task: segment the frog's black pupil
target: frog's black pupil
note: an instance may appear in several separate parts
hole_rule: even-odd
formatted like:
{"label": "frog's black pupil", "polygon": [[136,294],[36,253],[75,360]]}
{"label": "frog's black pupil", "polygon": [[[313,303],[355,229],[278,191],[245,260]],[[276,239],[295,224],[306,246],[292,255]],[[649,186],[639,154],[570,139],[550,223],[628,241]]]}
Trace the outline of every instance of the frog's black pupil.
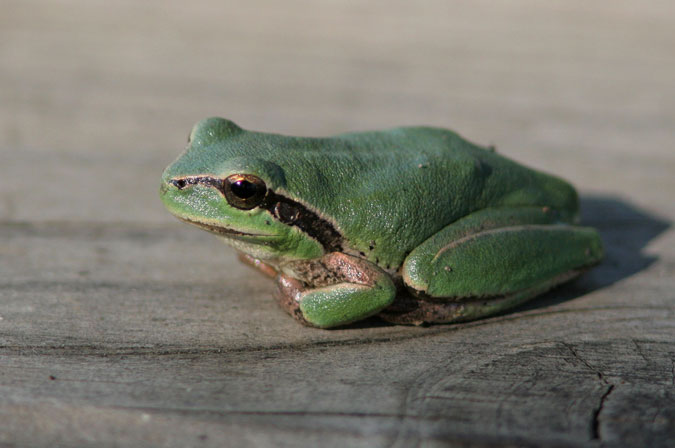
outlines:
{"label": "frog's black pupil", "polygon": [[231,189],[234,194],[238,197],[242,199],[246,199],[250,198],[256,194],[258,189],[257,185],[245,180],[238,180],[231,185]]}

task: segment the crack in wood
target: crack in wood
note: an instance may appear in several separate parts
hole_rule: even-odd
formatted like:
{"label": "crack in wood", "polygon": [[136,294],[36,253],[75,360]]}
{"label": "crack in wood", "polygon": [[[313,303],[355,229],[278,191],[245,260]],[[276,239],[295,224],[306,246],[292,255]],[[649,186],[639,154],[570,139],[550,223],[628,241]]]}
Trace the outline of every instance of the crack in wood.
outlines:
{"label": "crack in wood", "polygon": [[599,418],[605,404],[605,402],[608,397],[616,386],[610,383],[605,392],[601,397],[600,402],[598,406],[595,410],[593,414],[592,427],[592,440],[602,440],[600,429],[600,420]]}
{"label": "crack in wood", "polygon": [[598,376],[598,378],[606,384],[610,384],[604,377],[603,373],[592,366],[589,362],[579,355],[575,348],[570,344],[562,342],[562,345],[566,347],[570,351],[574,357],[590,370]]}
{"label": "crack in wood", "polygon": [[607,380],[602,372],[591,365],[587,360],[580,356],[574,347],[570,344],[564,342],[561,344],[570,351],[574,357],[597,376],[599,380],[603,382],[607,387],[605,391],[601,397],[598,405],[592,413],[591,424],[591,440],[602,440],[600,428],[600,415],[604,407],[607,398],[615,388],[615,385]]}

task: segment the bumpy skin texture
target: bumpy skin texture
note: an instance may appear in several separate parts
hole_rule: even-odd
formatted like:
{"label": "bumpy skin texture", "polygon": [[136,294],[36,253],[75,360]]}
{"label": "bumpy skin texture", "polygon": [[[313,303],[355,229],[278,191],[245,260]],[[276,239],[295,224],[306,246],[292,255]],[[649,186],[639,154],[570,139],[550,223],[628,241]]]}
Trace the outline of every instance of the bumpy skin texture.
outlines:
{"label": "bumpy skin texture", "polygon": [[[603,251],[596,231],[576,226],[578,203],[575,190],[563,180],[525,167],[443,129],[420,127],[338,135],[330,138],[299,138],[243,130],[228,120],[213,118],[198,123],[193,129],[187,151],[165,170],[160,193],[166,206],[176,216],[220,235],[225,241],[247,255],[247,260],[267,273],[278,272],[279,303],[302,323],[322,327],[338,326],[378,313],[386,319],[400,323],[450,322],[481,317],[521,303],[599,262]],[[254,208],[243,210],[230,204],[223,179],[235,175],[255,176],[265,184],[265,197]]]}

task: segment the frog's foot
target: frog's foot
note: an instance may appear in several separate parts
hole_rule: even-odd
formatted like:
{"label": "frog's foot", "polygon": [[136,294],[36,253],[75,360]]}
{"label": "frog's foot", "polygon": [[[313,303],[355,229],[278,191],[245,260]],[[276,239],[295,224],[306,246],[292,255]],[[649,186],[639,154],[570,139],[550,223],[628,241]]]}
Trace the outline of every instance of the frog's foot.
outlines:
{"label": "frog's foot", "polygon": [[515,306],[542,293],[563,282],[571,279],[598,263],[602,257],[602,246],[597,232],[593,229],[558,222],[555,213],[547,208],[524,207],[484,210],[468,216],[448,226],[413,250],[402,265],[402,278],[412,293],[412,297],[402,299],[380,314],[386,320],[403,323],[446,322],[466,321],[490,315]]}
{"label": "frog's foot", "polygon": [[377,313],[392,303],[396,294],[396,289],[391,279],[386,273],[370,262],[341,253],[335,252],[326,255],[320,259],[297,264],[294,267],[301,277],[302,281],[283,274],[278,276],[278,287],[277,302],[290,314],[304,324],[322,328],[340,326],[363,319]]}

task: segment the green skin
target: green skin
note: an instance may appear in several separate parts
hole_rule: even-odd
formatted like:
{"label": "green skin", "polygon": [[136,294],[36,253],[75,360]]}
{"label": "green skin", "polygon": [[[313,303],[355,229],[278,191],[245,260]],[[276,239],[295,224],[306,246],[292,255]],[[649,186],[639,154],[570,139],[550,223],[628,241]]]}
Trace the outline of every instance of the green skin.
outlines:
{"label": "green skin", "polygon": [[[595,229],[578,226],[578,197],[572,186],[558,178],[535,171],[469,142],[449,130],[425,127],[398,128],[384,131],[344,134],[328,138],[299,138],[244,130],[226,119],[210,118],[197,123],[191,133],[187,150],[163,173],[160,195],[167,209],[179,218],[215,233],[241,253],[243,260],[276,278],[279,289],[277,299],[284,309],[304,324],[324,328],[344,325],[377,314],[390,322],[414,324],[464,321],[479,318],[513,307],[598,264],[602,257],[602,244]],[[244,180],[244,190],[231,186],[226,179]]]}

